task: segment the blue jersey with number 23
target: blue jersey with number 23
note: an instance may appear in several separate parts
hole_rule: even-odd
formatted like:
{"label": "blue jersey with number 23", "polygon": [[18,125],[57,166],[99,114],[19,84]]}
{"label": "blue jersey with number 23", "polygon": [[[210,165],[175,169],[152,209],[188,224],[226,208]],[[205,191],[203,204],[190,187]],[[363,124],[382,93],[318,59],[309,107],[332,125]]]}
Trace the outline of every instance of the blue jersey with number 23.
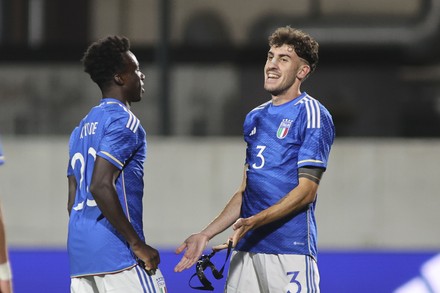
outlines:
{"label": "blue jersey with number 23", "polygon": [[145,241],[142,224],[143,166],[146,156],[146,134],[139,121],[131,111],[122,103],[116,99],[104,98],[99,105],[93,108],[74,130],[71,135],[69,145],[69,162],[67,174],[75,176],[77,184],[76,196],[69,220],[68,247],[71,277],[102,274],[116,272],[132,267],[136,264],[136,260],[127,243],[102,214],[89,190],[95,160],[98,156],[104,158],[122,171],[116,182],[116,187],[119,199],[124,212],[141,239]]}

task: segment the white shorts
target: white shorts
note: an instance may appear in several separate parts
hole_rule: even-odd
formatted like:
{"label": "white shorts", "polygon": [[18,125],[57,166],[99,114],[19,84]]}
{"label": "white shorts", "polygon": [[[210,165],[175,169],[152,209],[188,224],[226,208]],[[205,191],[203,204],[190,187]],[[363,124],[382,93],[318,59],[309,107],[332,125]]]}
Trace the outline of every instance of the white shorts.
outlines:
{"label": "white shorts", "polygon": [[149,276],[144,269],[137,265],[129,270],[125,270],[119,273],[102,275],[72,278],[70,289],[71,293],[143,293],[145,292],[150,293],[157,292],[155,293],[167,292],[164,278],[160,270],[157,268],[155,275]]}
{"label": "white shorts", "polygon": [[250,292],[257,293],[320,293],[319,284],[320,278],[316,262],[312,257],[304,255],[299,255],[281,254],[277,255],[273,254],[261,254],[237,251],[234,251],[231,257],[230,265],[226,284],[225,293],[246,293]]}

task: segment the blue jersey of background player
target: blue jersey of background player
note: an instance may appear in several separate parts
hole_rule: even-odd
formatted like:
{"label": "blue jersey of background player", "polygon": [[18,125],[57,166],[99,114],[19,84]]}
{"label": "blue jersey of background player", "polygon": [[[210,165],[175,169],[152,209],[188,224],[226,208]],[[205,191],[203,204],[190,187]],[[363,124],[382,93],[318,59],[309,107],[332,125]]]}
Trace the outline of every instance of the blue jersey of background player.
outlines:
{"label": "blue jersey of background player", "polygon": [[91,44],[84,55],[83,60],[85,70],[102,91],[102,99],[98,105],[93,107],[71,134],[69,145],[68,184],[69,188],[68,207],[69,216],[68,247],[71,278],[71,292],[161,292],[166,289],[165,281],[158,267],[160,260],[158,251],[145,243],[142,220],[143,176],[143,166],[146,156],[146,134],[138,119],[130,110],[131,103],[140,101],[144,91],[143,82],[145,75],[140,71],[138,61],[130,49],[129,41],[126,37],[110,36]]}
{"label": "blue jersey of background player", "polygon": [[68,176],[74,176],[77,182],[76,194],[70,215],[68,245],[71,261],[71,276],[77,276],[119,271],[132,267],[136,264],[135,258],[128,245],[122,236],[101,212],[90,189],[92,181],[92,173],[95,162],[98,157],[104,159],[121,171],[116,181],[116,189],[119,202],[123,211],[141,240],[145,241],[142,222],[143,172],[143,165],[146,155],[146,134],[139,121],[131,111],[122,103],[118,100],[110,98],[104,98],[98,106],[94,107],[75,129],[72,133],[69,145],[69,157]]}
{"label": "blue jersey of background player", "polygon": [[[244,137],[247,144],[246,161],[241,185],[218,216],[201,231],[188,237],[176,252],[186,251],[179,263],[175,266],[175,271],[179,272],[192,266],[199,258],[209,240],[229,227],[234,228],[234,233],[229,239],[236,248],[231,258],[225,292],[319,292],[319,275],[316,260],[316,227],[314,212],[319,182],[327,166],[327,161],[334,138],[334,126],[329,112],[316,100],[300,90],[301,84],[315,68],[318,61],[318,43],[306,33],[288,26],[279,28],[269,37],[269,49],[264,70],[264,89],[271,94],[271,100],[251,111],[246,117],[244,124]],[[212,249],[217,250],[226,248],[229,244],[221,244]]]}

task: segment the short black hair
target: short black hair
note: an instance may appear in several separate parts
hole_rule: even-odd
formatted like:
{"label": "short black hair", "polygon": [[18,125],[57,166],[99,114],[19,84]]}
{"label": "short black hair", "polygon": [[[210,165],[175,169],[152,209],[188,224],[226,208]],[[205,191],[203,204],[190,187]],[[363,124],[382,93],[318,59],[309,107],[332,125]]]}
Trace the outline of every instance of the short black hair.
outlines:
{"label": "short black hair", "polygon": [[81,60],[84,66],[84,71],[88,73],[93,81],[102,89],[105,85],[113,79],[114,74],[122,70],[125,66],[124,59],[122,54],[130,50],[130,43],[127,37],[122,36],[118,36],[109,36],[93,43],[89,46]]}
{"label": "short black hair", "polygon": [[311,69],[312,73],[315,69],[319,59],[318,52],[319,48],[319,44],[309,35],[299,29],[295,29],[289,26],[277,28],[275,31],[269,38],[269,46],[274,46],[278,47],[284,45],[284,44],[292,46],[299,57],[307,61]]}

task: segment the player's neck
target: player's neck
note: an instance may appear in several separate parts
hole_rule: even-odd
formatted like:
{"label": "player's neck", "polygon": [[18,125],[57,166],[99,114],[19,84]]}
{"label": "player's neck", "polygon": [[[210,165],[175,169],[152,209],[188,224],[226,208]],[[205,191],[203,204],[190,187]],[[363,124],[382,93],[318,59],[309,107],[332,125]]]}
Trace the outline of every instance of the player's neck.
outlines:
{"label": "player's neck", "polygon": [[300,84],[301,86],[301,81],[297,78],[292,85],[288,88],[283,91],[278,93],[275,96],[272,92],[272,102],[275,106],[284,104],[293,100],[299,96],[301,95]]}
{"label": "player's neck", "polygon": [[276,106],[284,104],[293,100],[301,95],[301,92],[299,88],[298,88],[294,91],[287,91],[277,95],[272,95],[272,104]]}
{"label": "player's neck", "polygon": [[122,94],[118,91],[107,90],[102,92],[102,98],[112,98],[117,100],[124,104],[127,108],[130,108],[130,103],[124,98]]}

